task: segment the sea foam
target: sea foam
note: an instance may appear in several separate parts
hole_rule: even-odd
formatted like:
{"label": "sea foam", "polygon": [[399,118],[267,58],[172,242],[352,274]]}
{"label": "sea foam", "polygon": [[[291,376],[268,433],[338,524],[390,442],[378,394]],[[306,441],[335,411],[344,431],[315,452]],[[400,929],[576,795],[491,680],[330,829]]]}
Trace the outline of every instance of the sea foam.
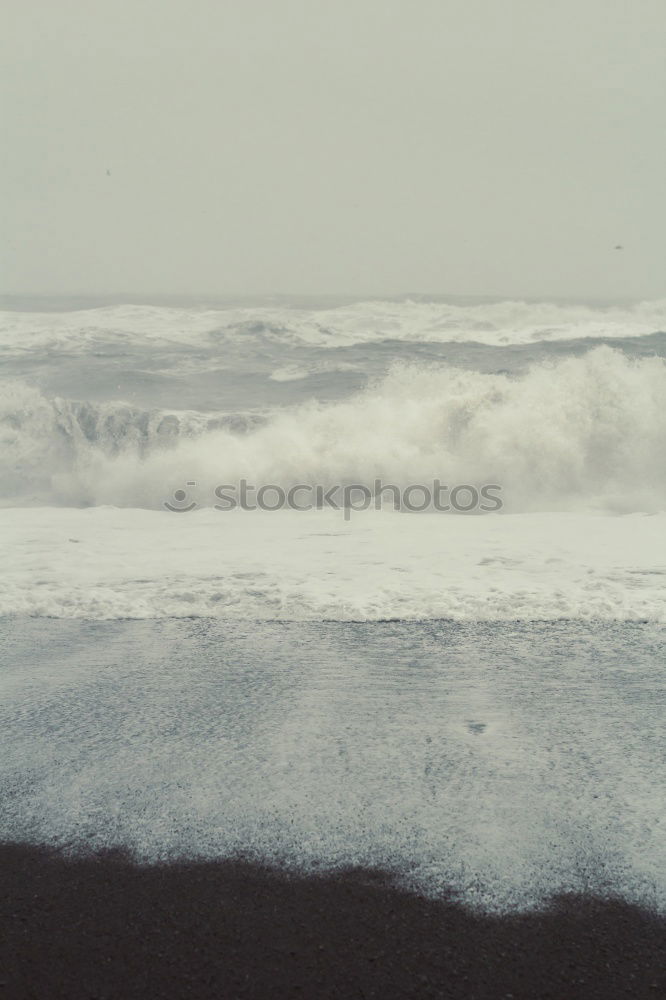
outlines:
{"label": "sea foam", "polygon": [[359,512],[348,521],[337,511],[219,511],[207,509],[176,513],[106,507],[81,510],[49,508],[4,510],[2,514],[4,563],[0,587],[0,614],[99,619],[189,617],[226,619],[375,621],[385,619],[480,621],[549,620],[664,621],[666,602],[666,515],[597,515],[562,513],[472,517],[405,514],[389,510]]}

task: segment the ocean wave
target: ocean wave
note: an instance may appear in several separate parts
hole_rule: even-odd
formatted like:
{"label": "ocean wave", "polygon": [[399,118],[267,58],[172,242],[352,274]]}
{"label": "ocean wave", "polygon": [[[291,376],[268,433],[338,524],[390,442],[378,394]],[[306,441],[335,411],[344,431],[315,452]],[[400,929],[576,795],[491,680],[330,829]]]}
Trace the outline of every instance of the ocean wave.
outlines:
{"label": "ocean wave", "polygon": [[269,376],[272,381],[281,382],[288,382],[304,380],[316,375],[328,375],[359,371],[358,366],[350,363],[340,362],[330,363],[322,361],[314,361],[309,363],[288,365],[275,369]]}
{"label": "ocean wave", "polygon": [[131,348],[139,342],[155,346],[224,346],[255,341],[276,343],[286,346],[339,347],[389,340],[410,342],[475,343],[497,346],[589,338],[609,339],[639,337],[666,330],[666,300],[647,301],[625,306],[602,307],[511,301],[466,305],[427,301],[364,301],[334,308],[302,309],[274,306],[215,309],[178,308],[146,305],[112,306],[67,312],[0,311],[0,352],[6,357],[23,357],[34,352],[88,353],[100,350]]}
{"label": "ocean wave", "polygon": [[372,484],[377,477],[401,487],[439,479],[444,483],[500,484],[508,511],[567,510],[651,511],[666,508],[666,469],[662,460],[666,433],[666,362],[658,357],[630,360],[620,352],[603,346],[578,357],[536,364],[518,377],[485,374],[444,366],[398,365],[357,395],[340,402],[324,404],[314,401],[268,414],[211,414],[137,410],[127,404],[99,404],[47,399],[35,389],[20,383],[3,387],[0,415],[0,467],[2,495],[12,502],[157,507],[184,483],[196,482],[198,504],[213,504],[215,486],[246,479],[258,485],[270,483],[287,488],[298,483],[330,485],[353,483]]}

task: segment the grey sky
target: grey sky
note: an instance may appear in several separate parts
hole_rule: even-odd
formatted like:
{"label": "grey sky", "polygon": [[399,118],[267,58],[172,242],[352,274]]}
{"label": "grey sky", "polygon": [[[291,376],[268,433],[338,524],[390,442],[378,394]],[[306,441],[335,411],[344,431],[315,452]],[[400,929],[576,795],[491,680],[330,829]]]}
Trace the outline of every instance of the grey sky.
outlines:
{"label": "grey sky", "polygon": [[292,293],[394,294],[407,291],[518,296],[656,297],[666,295],[666,2],[659,0],[180,0],[4,0],[3,13],[2,292]]}

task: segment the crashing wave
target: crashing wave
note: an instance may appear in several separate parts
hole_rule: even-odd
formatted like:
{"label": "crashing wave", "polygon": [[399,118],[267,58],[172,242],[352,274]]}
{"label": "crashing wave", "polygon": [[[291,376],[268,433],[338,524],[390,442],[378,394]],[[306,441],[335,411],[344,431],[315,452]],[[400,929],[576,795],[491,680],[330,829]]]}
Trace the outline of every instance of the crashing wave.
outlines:
{"label": "crashing wave", "polygon": [[48,398],[21,383],[3,387],[0,415],[0,467],[4,497],[31,498],[59,504],[160,507],[164,496],[188,481],[196,481],[204,495],[212,498],[216,486],[245,478],[261,485],[372,483],[377,477],[400,486],[433,480],[502,484],[507,510],[657,510],[666,507],[666,470],[663,459],[666,430],[666,362],[656,357],[631,360],[618,351],[602,346],[583,356],[536,364],[518,377],[485,374],[444,366],[399,365],[357,395],[340,402],[324,404],[313,401],[268,415],[143,411],[122,403],[93,404]]}

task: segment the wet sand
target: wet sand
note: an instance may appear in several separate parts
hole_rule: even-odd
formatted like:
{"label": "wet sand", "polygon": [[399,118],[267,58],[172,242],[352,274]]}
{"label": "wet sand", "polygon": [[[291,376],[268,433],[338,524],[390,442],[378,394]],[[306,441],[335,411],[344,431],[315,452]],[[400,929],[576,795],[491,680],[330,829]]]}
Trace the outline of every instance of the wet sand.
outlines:
{"label": "wet sand", "polygon": [[452,901],[433,901],[393,888],[381,874],[355,870],[320,877],[290,876],[239,861],[140,867],[118,853],[72,860],[47,849],[7,845],[1,848],[0,987],[6,1000],[93,1000],[245,998],[419,998],[458,998],[466,1000],[562,998],[657,998],[666,994],[666,920],[624,902],[573,896],[552,900],[545,911],[509,916],[477,915]]}

